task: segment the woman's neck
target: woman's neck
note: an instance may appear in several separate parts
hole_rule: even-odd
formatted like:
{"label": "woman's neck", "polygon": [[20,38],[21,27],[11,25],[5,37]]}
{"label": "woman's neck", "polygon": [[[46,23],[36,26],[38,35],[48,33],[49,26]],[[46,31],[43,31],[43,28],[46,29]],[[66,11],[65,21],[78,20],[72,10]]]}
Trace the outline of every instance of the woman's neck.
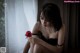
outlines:
{"label": "woman's neck", "polygon": [[55,27],[46,27],[46,30],[49,35],[50,35],[56,32],[57,31],[53,28]]}

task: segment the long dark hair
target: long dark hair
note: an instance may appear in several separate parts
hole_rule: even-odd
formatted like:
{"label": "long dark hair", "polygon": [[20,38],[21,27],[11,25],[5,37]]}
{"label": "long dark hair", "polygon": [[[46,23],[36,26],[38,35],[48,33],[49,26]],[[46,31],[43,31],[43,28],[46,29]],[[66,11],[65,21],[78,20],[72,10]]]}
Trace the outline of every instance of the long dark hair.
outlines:
{"label": "long dark hair", "polygon": [[[47,21],[54,27],[56,31],[60,30],[60,29],[62,26],[62,22],[61,18],[60,11],[59,7],[55,4],[51,3],[48,3],[44,5],[43,6],[41,10],[41,12],[43,12],[44,17],[46,21]],[[40,19],[40,18],[39,17],[39,19]]]}

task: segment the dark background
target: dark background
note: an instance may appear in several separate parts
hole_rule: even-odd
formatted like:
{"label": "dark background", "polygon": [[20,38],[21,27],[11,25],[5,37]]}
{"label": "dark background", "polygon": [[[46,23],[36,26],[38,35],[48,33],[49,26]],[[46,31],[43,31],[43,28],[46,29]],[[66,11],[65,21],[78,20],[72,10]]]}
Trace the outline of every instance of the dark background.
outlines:
{"label": "dark background", "polygon": [[79,13],[80,9],[80,4],[78,3],[64,3],[64,1],[62,0],[38,0],[38,13],[39,11],[38,16],[39,17],[41,7],[46,3],[50,3],[49,2],[57,4],[59,6],[61,13],[62,20],[66,27],[65,41],[64,46],[64,52],[67,53],[80,53],[80,50],[79,52],[80,48],[80,40],[79,42],[80,39],[79,32],[78,28],[79,30],[79,22],[78,24],[79,19],[79,15],[80,11]]}

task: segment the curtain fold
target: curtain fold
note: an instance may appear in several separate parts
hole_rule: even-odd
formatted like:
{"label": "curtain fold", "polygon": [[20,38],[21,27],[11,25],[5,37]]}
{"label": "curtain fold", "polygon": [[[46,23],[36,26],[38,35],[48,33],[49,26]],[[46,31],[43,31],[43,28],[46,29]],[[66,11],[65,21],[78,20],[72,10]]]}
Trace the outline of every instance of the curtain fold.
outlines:
{"label": "curtain fold", "polygon": [[66,20],[67,27],[67,31],[66,29],[67,33],[67,34],[65,38],[65,51],[71,50],[75,51],[80,48],[79,44],[80,46],[80,40],[79,42],[80,38],[78,29],[78,25],[79,13],[80,8],[79,10],[80,7],[80,4],[78,3],[65,3],[64,6],[64,17],[66,17],[67,22]]}
{"label": "curtain fold", "polygon": [[7,53],[23,53],[24,48],[26,43],[27,43],[27,39],[25,35],[26,31],[30,30],[31,32],[33,28],[35,23],[36,23],[36,18],[37,20],[36,16],[37,18],[37,0],[6,0],[5,3],[6,3],[5,12],[5,29],[6,41]]}

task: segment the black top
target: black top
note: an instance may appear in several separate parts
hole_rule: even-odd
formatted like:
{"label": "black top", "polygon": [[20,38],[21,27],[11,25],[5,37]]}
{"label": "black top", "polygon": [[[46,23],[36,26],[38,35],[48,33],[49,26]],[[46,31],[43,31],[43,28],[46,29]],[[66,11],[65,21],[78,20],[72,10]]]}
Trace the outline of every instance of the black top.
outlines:
{"label": "black top", "polygon": [[41,32],[37,33],[39,34],[32,34],[34,35],[38,35],[39,38],[48,43],[52,45],[57,45],[57,43],[58,39],[54,39],[54,38],[47,39],[43,36]]}
{"label": "black top", "polygon": [[53,39],[55,38],[46,39],[42,34],[40,38],[44,41],[52,45],[57,45],[57,43],[58,39]]}
{"label": "black top", "polygon": [[51,38],[46,41],[46,42],[52,45],[57,45],[57,39],[53,39]]}

